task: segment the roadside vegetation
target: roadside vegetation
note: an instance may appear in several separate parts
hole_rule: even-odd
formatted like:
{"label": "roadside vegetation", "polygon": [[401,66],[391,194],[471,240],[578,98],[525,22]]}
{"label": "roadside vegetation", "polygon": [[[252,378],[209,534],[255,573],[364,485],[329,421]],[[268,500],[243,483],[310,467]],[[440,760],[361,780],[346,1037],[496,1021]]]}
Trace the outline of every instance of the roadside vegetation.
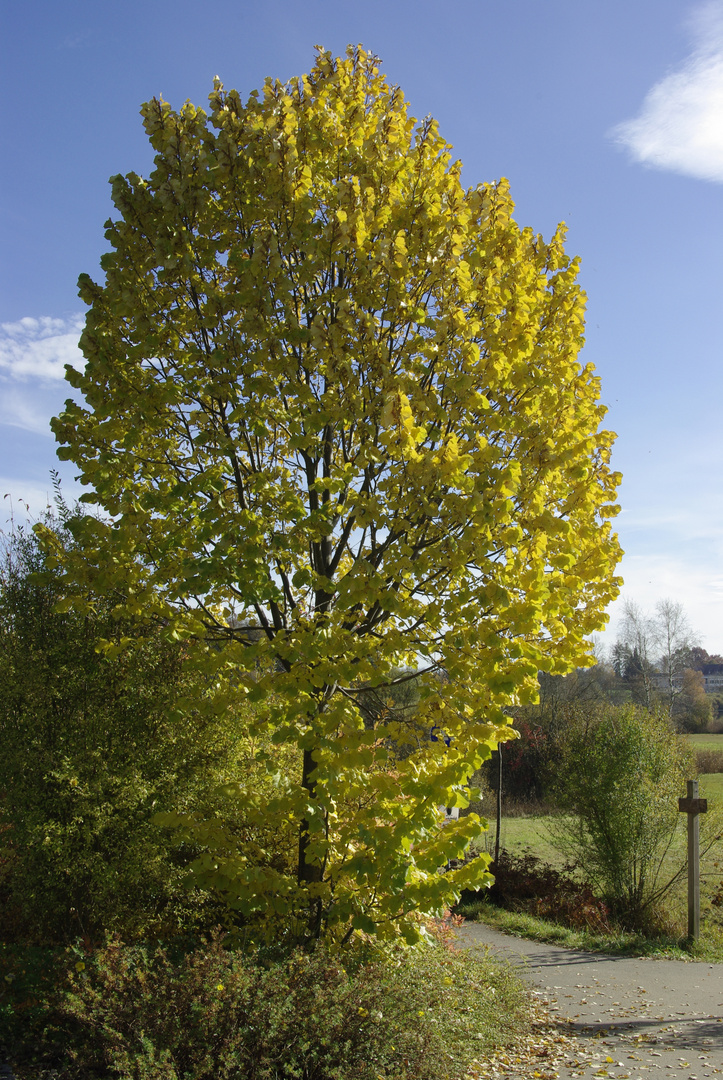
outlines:
{"label": "roadside vegetation", "polygon": [[[717,853],[704,861],[701,876],[701,937],[695,944],[687,941],[687,879],[683,876],[645,927],[637,930],[628,928],[607,912],[606,926],[600,927],[597,917],[598,910],[581,903],[562,912],[558,903],[559,892],[552,893],[554,900],[545,900],[546,892],[537,875],[531,876],[529,884],[518,897],[508,894],[504,907],[491,893],[466,895],[455,910],[466,919],[483,921],[502,931],[537,940],[594,951],[645,956],[664,956],[723,963],[723,915],[720,904],[723,863]],[[582,879],[579,869],[567,867],[564,857],[552,844],[545,828],[546,814],[538,817],[513,817],[503,820],[506,852],[512,860],[538,859],[536,871],[544,876],[551,868],[579,886]],[[670,855],[671,870],[684,866],[686,855],[684,822]],[[723,796],[723,776],[710,777],[700,777],[702,794],[716,789]],[[538,914],[546,908],[546,916]],[[706,782],[714,778],[713,786]]]}
{"label": "roadside vegetation", "polygon": [[[546,798],[535,801],[509,796],[501,819],[500,858],[495,885],[487,892],[466,893],[455,910],[466,918],[481,920],[503,931],[538,940],[601,952],[723,961],[723,734],[678,735],[666,727],[664,716],[657,719],[663,737],[658,750],[672,749],[662,787],[672,782],[674,788],[661,807],[650,772],[656,755],[636,778],[624,770],[625,759],[608,735],[604,743],[606,756],[596,755],[594,744],[582,758],[567,760],[578,770],[566,776],[564,755],[558,747],[554,779],[548,776]],[[708,813],[701,816],[701,938],[695,942],[687,940],[687,836],[685,815],[677,814],[677,795],[685,795],[685,780],[698,777],[701,797],[708,799]],[[575,777],[589,805],[576,807],[594,815],[593,829],[585,827],[584,814],[574,813],[568,785],[566,807],[552,795]],[[635,798],[629,798],[633,779],[647,804],[637,831],[631,830]],[[572,714],[563,739],[579,738],[581,717],[589,724],[597,710],[589,705],[579,709],[577,735]],[[650,756],[650,713],[638,711],[639,731]],[[494,819],[496,792],[487,789],[479,808]],[[495,822],[484,840],[487,852],[495,850]],[[640,870],[649,872],[642,885],[651,901],[641,903]],[[602,836],[608,831],[617,844],[606,851]],[[636,769],[645,766],[644,753],[634,753]],[[599,790],[595,799],[589,797],[606,784],[613,785],[606,798]],[[626,716],[625,707],[615,707],[616,719]],[[524,738],[514,749],[524,759]],[[493,763],[488,773],[493,779],[497,770]]]}
{"label": "roadside vegetation", "polygon": [[195,1079],[293,1077],[377,1080],[379,1076],[423,1080],[462,1075],[473,1060],[512,1041],[525,1026],[528,1013],[526,995],[518,979],[505,966],[446,948],[441,941],[413,950],[398,946],[375,955],[373,949],[357,949],[342,955],[319,948],[312,953],[295,951],[284,959],[253,956],[225,946],[221,937],[215,935],[165,945],[125,945],[113,937],[101,949],[21,950],[6,947],[0,956],[4,984],[3,1037],[18,1080],[34,1080],[51,1075],[82,1080],[100,1080],[109,1076],[154,1078],[191,1077]]}
{"label": "roadside vegetation", "polygon": [[[248,708],[224,712],[222,724],[204,707],[204,678],[186,669],[178,647],[146,637],[138,651],[108,650],[128,629],[99,598],[82,617],[55,609],[60,586],[34,534],[18,529],[7,538],[0,601],[0,678],[4,689],[0,749],[11,766],[4,781],[0,890],[4,915],[0,945],[0,1040],[19,1080],[42,1080],[50,1075],[91,1080],[107,1076],[156,1078],[284,1075],[352,1079],[461,1075],[472,1061],[515,1040],[529,1017],[524,988],[508,969],[454,949],[448,924],[419,923],[426,944],[412,949],[359,932],[347,947],[304,949],[277,934],[262,945],[247,938],[244,918],[187,870],[205,856],[201,843],[174,835],[151,821],[172,807],[208,819],[223,813],[225,832],[247,845],[261,867],[282,866],[294,839],[258,830],[223,792],[230,772],[265,792],[247,736]],[[466,890],[455,912],[512,933],[579,948],[637,955],[695,957],[723,963],[722,873],[715,842],[704,857],[702,938],[695,946],[685,941],[685,822],[675,809],[687,777],[700,773],[701,792],[712,808],[703,820],[703,849],[715,839],[723,793],[723,734],[676,735],[666,714],[599,694],[581,701],[564,697],[591,676],[580,673],[543,688],[543,703],[515,717],[521,738],[504,746],[501,852],[492,889]],[[494,820],[498,761],[478,773],[479,797],[471,806]],[[200,704],[182,732],[168,722],[169,705],[182,693]],[[494,853],[495,822],[464,858]],[[395,706],[412,720],[417,701],[403,683]],[[60,517],[46,522],[68,545],[67,509],[59,498]],[[602,833],[616,840],[603,861]],[[557,704],[550,718],[543,709],[553,690]],[[107,649],[100,664],[95,649],[100,639]],[[657,882],[671,886],[656,897]]]}
{"label": "roadside vegetation", "polygon": [[[298,949],[291,935],[253,944],[244,933],[244,920],[187,869],[204,856],[203,846],[151,822],[173,806],[207,819],[223,813],[226,832],[249,844],[261,866],[281,865],[294,839],[252,830],[223,790],[229,772],[264,791],[246,735],[248,710],[226,711],[220,724],[204,706],[204,679],[184,668],[179,648],[145,636],[141,650],[114,654],[107,647],[129,630],[100,599],[81,617],[55,609],[60,584],[34,534],[18,529],[6,539],[0,608],[0,676],[4,690],[0,749],[11,766],[4,781],[0,891],[4,915],[0,948],[0,1040],[19,1080],[41,1080],[50,1075],[87,1080],[108,1076],[152,1078],[293,1075],[347,1080],[463,1074],[470,1062],[515,1040],[529,1016],[524,988],[505,967],[453,950],[449,925],[427,922],[423,947],[411,948],[358,933],[347,948]],[[543,685],[542,703],[515,716],[521,738],[504,746],[501,852],[492,889],[466,890],[455,912],[510,933],[608,953],[702,958],[723,963],[723,875],[715,842],[723,799],[723,734],[676,734],[666,714],[599,692],[578,698],[570,691],[597,685],[587,672]],[[687,777],[697,774],[711,812],[703,818],[703,934],[695,945],[685,941],[685,822],[675,809]],[[497,761],[476,775],[480,796],[471,806],[493,821],[465,858],[494,853]],[[168,720],[168,708],[178,694],[192,695],[200,706],[181,733]],[[404,683],[395,706],[412,720],[417,701]],[[60,517],[46,522],[68,545],[67,509],[59,498]],[[107,654],[99,665],[95,648],[102,638]],[[601,835],[615,838],[604,860]],[[595,678],[610,678],[601,665]]]}
{"label": "roadside vegetation", "polygon": [[[160,638],[143,640],[140,650],[97,653],[98,642],[115,643],[130,629],[97,597],[89,614],[55,610],[61,589],[33,532],[18,528],[6,537],[0,577],[0,751],[6,764],[0,807],[0,1052],[6,1055],[18,1080],[134,1078],[149,1080],[285,1077],[425,1080],[464,1073],[470,1062],[510,1043],[525,1027],[529,1013],[526,989],[505,966],[452,948],[452,933],[444,920],[419,920],[422,943],[415,948],[360,932],[342,949],[324,941],[315,948],[300,948],[292,933],[250,941],[244,918],[187,872],[203,848],[175,837],[152,820],[159,812],[177,807],[208,820],[223,813],[225,829],[264,867],[282,867],[288,838],[253,826],[223,792],[229,773],[264,792],[263,784],[246,731],[249,710],[224,713],[222,723],[204,708],[205,682],[185,669],[181,650]],[[182,694],[199,703],[181,731],[173,722],[173,703]],[[60,517],[48,517],[45,524],[68,545],[67,509],[59,498]]]}

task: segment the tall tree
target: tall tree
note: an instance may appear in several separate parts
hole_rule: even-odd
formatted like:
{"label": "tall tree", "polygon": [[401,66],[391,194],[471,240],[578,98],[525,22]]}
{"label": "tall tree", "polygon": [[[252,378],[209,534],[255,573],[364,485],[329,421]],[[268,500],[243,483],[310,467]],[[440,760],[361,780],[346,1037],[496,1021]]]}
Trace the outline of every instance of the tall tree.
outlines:
{"label": "tall tree", "polygon": [[655,630],[651,617],[632,601],[626,600],[623,607],[623,616],[618,640],[614,648],[614,665],[617,672],[630,686],[634,702],[651,709],[654,698],[654,674]]}
{"label": "tall tree", "polygon": [[[308,931],[404,928],[413,937],[413,912],[439,909],[480,871],[473,868],[437,873],[481,828],[474,815],[438,829],[438,807],[464,804],[466,780],[509,732],[504,708],[535,697],[538,669],[561,673],[586,660],[589,636],[618,588],[613,570],[621,552],[610,526],[618,477],[608,467],[612,433],[598,430],[604,413],[592,365],[580,365],[584,300],[559,229],[549,242],[514,223],[507,182],[462,189],[459,169],[433,120],[415,123],[400,91],[380,76],[377,59],[356,47],[340,60],[321,50],[311,73],[284,84],[270,80],[245,103],[216,80],[209,115],[187,102],[179,112],[155,99],[141,110],[157,158],[148,180],[132,173],[111,181],[118,218],[108,223],[104,285],[82,276],[80,293],[90,307],[81,343],[88,367],[67,374],[87,404],[68,403],[53,427],[62,448],[111,520],[84,522],[77,535],[84,553],[67,564],[73,579],[89,574],[128,613],[161,618],[172,632],[197,638],[207,666],[219,672],[219,701],[244,692],[264,704],[256,723],[299,752],[298,774],[279,779],[279,798],[264,810],[297,824],[299,839],[296,881],[251,875],[241,859],[225,867],[225,886],[242,911],[308,912]],[[365,725],[364,692],[414,678],[420,682],[413,729],[391,709]],[[443,729],[446,739],[419,739],[419,727]],[[246,631],[260,624],[262,640]]]}
{"label": "tall tree", "polygon": [[708,729],[713,717],[712,697],[706,693],[703,675],[699,670],[690,667],[684,669],[680,681],[680,691],[674,699],[673,716],[679,730],[694,732],[701,732]]}
{"label": "tall tree", "polygon": [[675,699],[682,692],[683,673],[690,665],[692,648],[697,642],[682,605],[668,598],[657,601],[653,614],[646,612],[629,599],[625,601],[619,637],[613,651],[614,665],[619,674],[631,685],[634,700],[650,709],[656,697],[665,696],[669,716],[673,715]]}
{"label": "tall tree", "polygon": [[697,641],[684,610],[683,605],[669,599],[661,599],[656,605],[653,625],[660,669],[665,679],[668,714],[673,715],[676,697],[683,692],[684,674],[690,664],[690,651]]}
{"label": "tall tree", "polygon": [[690,669],[702,671],[708,665],[723,666],[723,657],[719,654],[709,654],[706,649],[698,644],[694,644],[690,649],[689,662]]}

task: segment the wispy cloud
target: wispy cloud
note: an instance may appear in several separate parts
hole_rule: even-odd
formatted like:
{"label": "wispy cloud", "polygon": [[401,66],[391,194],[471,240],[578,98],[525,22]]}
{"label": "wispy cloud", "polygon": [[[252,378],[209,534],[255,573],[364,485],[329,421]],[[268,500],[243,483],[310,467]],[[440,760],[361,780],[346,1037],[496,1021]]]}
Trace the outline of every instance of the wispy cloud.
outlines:
{"label": "wispy cloud", "polygon": [[57,386],[54,388],[42,387],[39,391],[31,392],[27,386],[18,388],[2,386],[2,393],[0,397],[0,425],[22,429],[36,435],[53,438],[49,423],[50,417],[59,412],[65,399],[70,396],[70,392],[59,395]]}
{"label": "wispy cloud", "polygon": [[[690,484],[691,490],[680,494],[678,506],[673,508],[642,502],[630,511],[624,510],[616,522],[616,529],[629,540],[636,543],[647,542],[653,550],[656,545],[656,538],[665,537],[667,543],[681,545],[703,542],[714,542],[720,544],[723,537],[723,506],[721,502],[719,485],[703,484],[699,485],[693,480]],[[706,504],[706,514],[700,514],[700,507],[704,499]]]}
{"label": "wispy cloud", "polygon": [[63,49],[78,49],[90,45],[95,33],[92,28],[87,28],[74,34],[66,35],[59,46]]}
{"label": "wispy cloud", "polygon": [[610,134],[618,143],[628,149],[634,160],[650,166],[673,171],[705,180],[723,183],[723,0],[714,0],[697,10],[692,21],[694,48],[680,68],[666,76],[648,92],[638,116],[615,127]]}
{"label": "wispy cloud", "polygon": [[64,368],[67,363],[81,368],[85,362],[78,348],[78,340],[83,324],[83,317],[79,315],[66,319],[47,317],[34,318],[26,317],[16,322],[0,324],[0,378],[17,382],[33,379],[45,382],[56,382],[64,379]]}

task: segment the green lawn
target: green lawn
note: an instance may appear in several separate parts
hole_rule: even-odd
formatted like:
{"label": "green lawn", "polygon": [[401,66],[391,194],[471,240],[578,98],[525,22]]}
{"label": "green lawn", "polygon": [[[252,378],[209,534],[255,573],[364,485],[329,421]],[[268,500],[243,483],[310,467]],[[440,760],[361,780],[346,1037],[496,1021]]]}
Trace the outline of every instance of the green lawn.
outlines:
{"label": "green lawn", "polygon": [[[570,946],[629,951],[645,954],[656,954],[661,949],[671,955],[685,955],[675,943],[685,936],[687,879],[683,878],[667,899],[669,933],[668,938],[647,940],[640,936],[623,934],[618,942],[602,938],[598,940],[527,916],[485,907],[483,918],[502,929],[543,940],[557,940]],[[723,909],[711,907],[710,898],[720,888],[723,875],[721,848],[720,844],[701,861],[702,938],[693,951],[695,956],[715,962],[723,962]],[[502,817],[501,846],[512,855],[533,854],[546,863],[559,869],[565,865],[565,858],[556,848],[547,827],[548,815]],[[701,835],[702,847],[706,834],[713,835],[723,833],[723,773],[700,775],[700,795],[708,800],[709,813],[702,822]],[[680,815],[680,824],[671,850],[666,860],[666,870],[671,873],[685,862],[686,854],[686,832],[685,815]],[[488,852],[494,851],[495,823],[491,817],[485,847]],[[719,740],[710,748],[723,749],[723,736],[691,736],[693,740]]]}
{"label": "green lawn", "polygon": [[696,750],[701,750],[705,749],[723,751],[723,734],[695,734],[686,736],[688,740]]}
{"label": "green lawn", "polygon": [[715,773],[711,774],[704,774],[699,777],[699,787],[700,795],[719,807],[723,807],[723,773]]}
{"label": "green lawn", "polygon": [[[560,865],[561,857],[550,841],[545,825],[547,818],[544,816],[516,817],[503,817],[501,831],[501,847],[511,854],[517,855],[532,854],[553,865]],[[490,826],[486,836],[485,850],[492,853],[494,849],[496,828],[494,820],[490,820]]]}
{"label": "green lawn", "polygon": [[[561,866],[564,860],[553,844],[546,826],[549,819],[548,815],[538,815],[502,817],[501,846],[513,855],[533,854],[552,865]],[[717,811],[723,818],[723,773],[710,773],[699,776],[700,796],[709,800],[709,812]],[[490,853],[494,850],[496,826],[493,813],[488,810],[489,829],[485,837],[484,849]],[[716,748],[723,749],[723,735],[721,736],[691,736],[690,739],[722,739],[721,743],[716,744]],[[678,847],[683,851],[685,830],[682,818]],[[687,793],[681,789],[681,797]]]}

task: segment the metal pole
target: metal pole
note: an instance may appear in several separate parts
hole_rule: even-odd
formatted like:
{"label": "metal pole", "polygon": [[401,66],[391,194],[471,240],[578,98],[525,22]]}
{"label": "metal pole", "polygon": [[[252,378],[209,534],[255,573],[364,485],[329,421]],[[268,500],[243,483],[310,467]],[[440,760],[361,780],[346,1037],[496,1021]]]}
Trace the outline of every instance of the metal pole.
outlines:
{"label": "metal pole", "polygon": [[494,859],[495,867],[498,868],[500,852],[502,805],[503,764],[502,759],[501,742],[497,744],[498,759],[498,783],[496,813],[496,833]]}
{"label": "metal pole", "polygon": [[[699,813],[689,811],[688,816],[688,937],[693,940],[697,940],[700,935],[700,878],[699,855]],[[699,785],[697,780],[688,780],[687,785],[687,796],[690,801],[699,799]]]}

